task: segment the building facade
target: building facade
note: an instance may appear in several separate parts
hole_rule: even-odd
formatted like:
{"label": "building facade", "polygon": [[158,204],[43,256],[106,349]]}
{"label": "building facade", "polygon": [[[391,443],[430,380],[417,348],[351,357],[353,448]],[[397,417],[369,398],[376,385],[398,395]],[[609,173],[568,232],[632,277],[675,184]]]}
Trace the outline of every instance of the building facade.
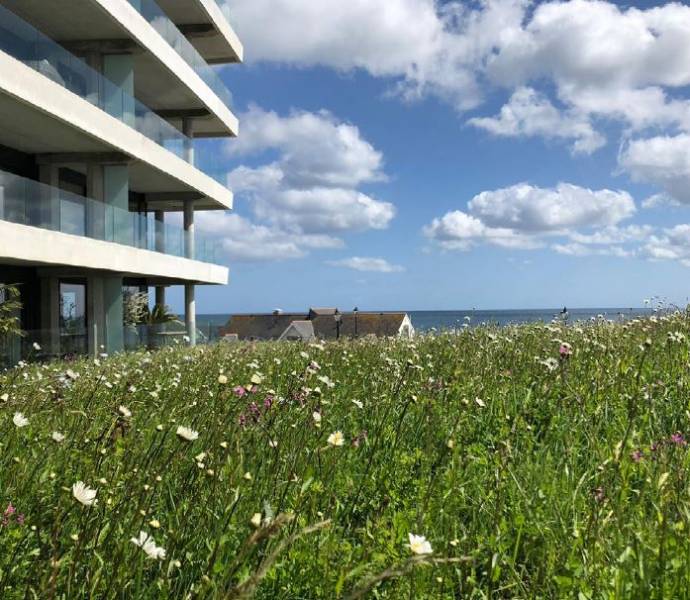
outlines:
{"label": "building facade", "polygon": [[[21,326],[28,333],[21,345],[37,343],[50,356],[121,351],[129,342],[124,320],[127,291],[155,289],[155,302],[164,306],[169,286],[184,286],[186,335],[190,344],[196,343],[195,286],[227,284],[228,269],[217,264],[216,248],[194,227],[198,211],[231,209],[233,200],[211,139],[236,136],[239,122],[232,111],[231,96],[212,65],[242,61],[242,47],[231,26],[222,0],[0,0],[0,283],[19,284],[22,305]],[[22,348],[13,346],[9,352],[20,356]]]}

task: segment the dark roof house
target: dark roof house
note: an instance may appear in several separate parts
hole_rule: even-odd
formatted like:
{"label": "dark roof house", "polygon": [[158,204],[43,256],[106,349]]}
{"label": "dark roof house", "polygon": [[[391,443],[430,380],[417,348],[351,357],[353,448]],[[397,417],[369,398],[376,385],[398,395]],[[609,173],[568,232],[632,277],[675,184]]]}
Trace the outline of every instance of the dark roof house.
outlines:
{"label": "dark roof house", "polygon": [[271,314],[253,314],[232,316],[226,327],[222,329],[221,335],[228,336],[241,340],[296,340],[352,338],[369,336],[386,337],[413,337],[414,331],[409,315],[403,312],[373,312],[357,311],[341,313],[337,308],[311,308],[307,314],[275,312]]}

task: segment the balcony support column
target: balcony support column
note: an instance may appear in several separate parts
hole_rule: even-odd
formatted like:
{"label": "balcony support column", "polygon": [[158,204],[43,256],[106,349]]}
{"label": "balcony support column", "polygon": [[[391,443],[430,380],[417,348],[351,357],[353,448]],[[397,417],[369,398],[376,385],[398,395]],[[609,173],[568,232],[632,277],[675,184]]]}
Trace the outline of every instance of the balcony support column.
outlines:
{"label": "balcony support column", "polygon": [[155,251],[163,253],[165,252],[165,212],[161,210],[156,210],[154,214],[155,220],[154,224],[155,228]]}
{"label": "balcony support column", "polygon": [[194,201],[189,201],[184,204],[184,216],[183,220],[184,228],[185,250],[185,257],[194,260],[195,258],[195,236],[194,213]]}
{"label": "balcony support column", "polygon": [[103,303],[105,326],[105,340],[106,352],[109,354],[124,351],[124,321],[123,314],[124,310],[123,291],[123,281],[122,277],[104,277],[103,282]]}
{"label": "balcony support column", "polygon": [[113,209],[106,208],[106,229],[112,232],[111,241],[136,246],[136,237],[134,223],[134,213],[129,213],[129,165],[105,165],[103,169],[104,181],[104,203]]}
{"label": "balcony support column", "polygon": [[194,122],[193,118],[187,117],[183,117],[182,122],[182,131],[186,138],[184,141],[184,151],[183,158],[189,163],[193,165],[195,164],[194,148],[193,140],[194,134]]}
{"label": "balcony support column", "polygon": [[104,168],[102,164],[92,163],[87,163],[86,170],[86,191],[87,197],[95,201],[87,203],[86,214],[86,228],[87,236],[96,239],[102,240],[106,239],[105,234],[105,206],[103,205],[104,199]]}
{"label": "balcony support column", "polygon": [[187,283],[185,286],[185,320],[187,335],[189,342],[188,342],[191,347],[196,346],[196,319],[195,296],[195,284],[191,283]]}
{"label": "balcony support column", "polygon": [[[41,197],[41,202],[37,208],[40,213],[37,215],[27,214],[29,223],[36,223],[43,227],[55,231],[61,231],[60,206],[60,192],[59,166],[55,164],[39,165],[39,175],[41,183],[51,187],[42,189],[45,193],[45,197]],[[30,206],[26,207],[29,211],[33,208]]]}
{"label": "balcony support column", "polygon": [[41,344],[45,353],[51,356],[55,356],[59,355],[60,349],[60,304],[59,281],[57,277],[45,277],[40,280],[41,289],[40,292],[40,318],[42,334],[41,337]]}
{"label": "balcony support column", "polygon": [[155,305],[162,308],[166,306],[166,286],[155,286]]}

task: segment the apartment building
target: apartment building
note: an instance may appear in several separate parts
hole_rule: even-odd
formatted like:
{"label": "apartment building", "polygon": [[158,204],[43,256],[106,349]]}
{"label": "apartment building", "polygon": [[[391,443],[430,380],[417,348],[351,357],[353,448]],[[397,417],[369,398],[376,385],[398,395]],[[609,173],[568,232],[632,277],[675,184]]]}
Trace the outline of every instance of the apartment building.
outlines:
{"label": "apartment building", "polygon": [[184,286],[186,341],[196,343],[195,291],[197,285],[222,285],[228,283],[228,268],[217,264],[216,248],[195,227],[195,216],[199,211],[232,209],[233,198],[216,152],[201,152],[209,143],[199,139],[237,136],[238,127],[229,92],[212,65],[241,62],[243,49],[233,30],[223,0],[0,0],[0,283],[20,283],[22,307],[21,323],[28,336],[10,351],[18,356],[35,341],[48,356],[121,351],[128,344],[124,323],[124,290],[155,290],[155,302],[164,306],[169,286]]}

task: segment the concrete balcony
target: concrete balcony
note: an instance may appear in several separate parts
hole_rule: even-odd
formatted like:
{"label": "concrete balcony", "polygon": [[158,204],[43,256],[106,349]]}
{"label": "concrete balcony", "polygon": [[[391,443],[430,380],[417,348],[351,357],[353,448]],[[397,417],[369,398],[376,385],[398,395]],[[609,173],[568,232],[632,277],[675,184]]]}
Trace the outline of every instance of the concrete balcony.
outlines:
{"label": "concrete balcony", "polygon": [[140,277],[156,281],[161,285],[190,282],[205,284],[227,284],[229,269],[212,263],[218,260],[215,242],[204,238],[203,233],[192,235],[181,227],[157,222],[151,214],[143,214],[129,211],[12,174],[0,171],[0,265],[57,266],[64,268],[89,269],[117,273],[126,277]]}
{"label": "concrete balcony", "polygon": [[[167,194],[169,199],[186,194],[197,201],[197,208],[231,208],[233,194],[223,185],[194,167],[194,148],[193,141],[132,96],[0,5],[0,112],[4,125],[0,133],[0,144],[51,160],[60,160],[64,163],[87,163],[96,156],[120,154],[131,163],[131,188],[144,194]],[[197,157],[197,162],[206,162],[202,157]]]}
{"label": "concrete balcony", "polygon": [[172,120],[179,115],[194,115],[195,135],[209,137],[233,136],[238,134],[238,121],[231,109],[231,95],[218,76],[189,41],[154,0],[61,0],[57,11],[54,3],[43,0],[0,0],[1,4],[70,51],[86,59],[90,57],[127,54],[131,57],[135,74],[134,82],[134,95],[160,114]]}
{"label": "concrete balcony", "polygon": [[159,5],[166,13],[179,29],[189,40],[205,61],[211,64],[237,63],[243,61],[243,47],[231,25],[231,15],[225,0],[193,0],[189,2],[181,2],[177,0],[157,0]]}

